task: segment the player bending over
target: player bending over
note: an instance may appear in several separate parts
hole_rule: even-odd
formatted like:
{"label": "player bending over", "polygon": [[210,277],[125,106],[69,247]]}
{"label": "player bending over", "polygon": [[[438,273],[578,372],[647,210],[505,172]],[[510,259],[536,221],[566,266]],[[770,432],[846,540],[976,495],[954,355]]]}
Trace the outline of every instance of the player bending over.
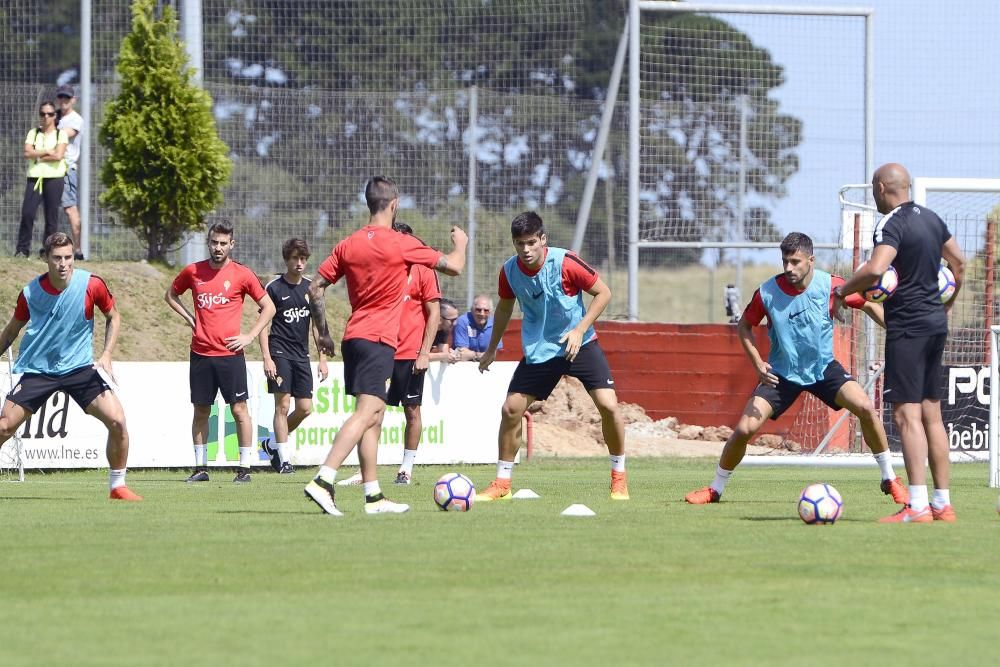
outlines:
{"label": "player bending over", "polygon": [[[84,270],[74,268],[75,246],[66,233],[56,232],[44,240],[43,251],[48,270],[25,286],[19,294],[13,316],[0,334],[0,355],[7,351],[21,330],[27,326],[13,370],[23,375],[7,397],[0,415],[0,446],[13,436],[19,426],[57,391],[64,391],[88,414],[100,420],[108,430],[106,454],[110,469],[109,480],[110,498],[116,500],[139,501],[143,499],[125,485],[129,439],[122,405],[105,378],[112,377],[112,352],[120,331],[121,319],[113,297],[102,279]],[[93,318],[95,305],[106,317],[104,349],[96,364],[93,359]]]}
{"label": "player bending over", "polygon": [[[425,245],[414,236],[399,233],[392,228],[399,202],[397,185],[388,177],[376,176],[368,181],[364,194],[371,215],[368,224],[338,243],[320,266],[310,289],[311,315],[319,333],[318,345],[327,355],[335,353],[325,314],[325,288],[345,277],[352,312],[345,329],[342,347],[346,393],[357,398],[355,411],[344,423],[336,435],[329,453],[315,478],[304,489],[305,495],[329,515],[341,516],[335,504],[334,486],[338,468],[360,441],[359,456],[366,500],[365,511],[369,514],[406,512],[410,506],[389,501],[380,490],[376,466],[377,445],[397,348],[408,270],[415,263],[457,276],[465,266],[467,235],[455,226],[451,233],[453,249],[447,256]],[[361,437],[370,429],[376,437]]]}
{"label": "player bending over", "polygon": [[[294,470],[289,462],[288,437],[312,411],[313,382],[309,357],[310,316],[308,304],[310,280],[303,275],[311,252],[303,239],[291,238],[282,245],[282,254],[287,271],[270,281],[265,288],[277,311],[271,322],[270,331],[263,329],[258,338],[262,351],[268,392],[274,395],[273,433],[275,444],[268,438],[261,442],[261,447],[269,457],[272,468],[280,474],[292,474]],[[329,376],[326,355],[319,349],[318,377],[321,383]],[[295,399],[294,411],[289,415],[290,397]]]}
{"label": "player bending over", "polygon": [[[522,311],[522,344],[524,356],[513,374],[501,412],[497,477],[483,492],[475,494],[477,502],[510,499],[512,473],[518,448],[521,420],[530,403],[548,398],[563,375],[573,376],[583,383],[600,413],[603,435],[610,454],[612,499],[627,500],[629,496],[625,467],[624,423],[620,414],[612,376],[605,356],[597,341],[593,325],[611,300],[611,291],[594,270],[573,253],[561,248],[549,248],[542,219],[535,212],[524,212],[515,217],[511,225],[512,241],[517,254],[506,261],[499,274],[499,300],[490,341],[480,360],[479,369],[485,372],[494,360],[497,348],[509,322],[516,299]],[[589,306],[584,306],[583,291],[593,296]]]}
{"label": "player bending over", "polygon": [[[768,418],[776,419],[789,408],[803,391],[809,392],[835,410],[846,408],[859,419],[865,441],[879,466],[881,477],[881,490],[899,504],[907,504],[910,496],[892,469],[885,431],[871,401],[861,386],[833,356],[834,321],[832,308],[834,290],[844,283],[843,279],[814,268],[813,242],[806,234],[792,232],[780,244],[784,272],[759,285],[737,326],[741,343],[760,379],[721,455],[714,480],[710,486],[693,491],[684,497],[689,504],[718,503],[731,474],[744,457],[747,445]],[[766,363],[754,344],[752,329],[767,316],[770,350]],[[884,328],[882,305],[865,301],[856,294],[846,305],[862,310]]]}

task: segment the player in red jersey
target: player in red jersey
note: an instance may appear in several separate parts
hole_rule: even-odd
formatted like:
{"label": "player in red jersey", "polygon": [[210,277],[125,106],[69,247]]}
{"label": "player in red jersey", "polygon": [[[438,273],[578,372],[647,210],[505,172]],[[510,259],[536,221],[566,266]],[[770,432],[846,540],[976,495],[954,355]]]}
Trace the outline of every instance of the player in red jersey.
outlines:
{"label": "player in red jersey", "polygon": [[337,432],[330,451],[318,474],[305,488],[305,494],[325,512],[337,516],[341,515],[334,502],[334,487],[337,469],[359,441],[359,455],[366,496],[365,512],[370,514],[406,512],[409,506],[391,502],[381,493],[376,472],[377,437],[373,448],[370,439],[362,441],[362,436],[370,429],[380,432],[396,351],[408,268],[416,263],[454,276],[464,269],[467,236],[460,228],[452,227],[453,250],[446,255],[425,245],[417,238],[392,230],[399,203],[398,189],[392,179],[378,175],[367,182],[365,194],[370,216],[369,223],[337,244],[321,265],[310,289],[310,310],[319,334],[319,348],[330,355],[334,354],[334,345],[329,333],[325,312],[325,288],[345,276],[352,313],[345,330],[342,346],[346,392],[357,398],[355,411]]}
{"label": "player in red jersey", "polygon": [[[209,259],[187,265],[175,279],[164,297],[171,308],[181,316],[194,332],[191,345],[189,379],[194,410],[192,429],[196,466],[188,482],[208,481],[206,444],[211,410],[219,391],[230,408],[236,423],[239,448],[239,465],[234,483],[250,482],[250,466],[255,454],[252,425],[246,402],[248,391],[243,349],[255,339],[275,314],[275,307],[256,276],[250,269],[230,259],[229,255],[235,244],[232,224],[227,221],[213,223],[208,232]],[[248,294],[261,308],[256,321],[248,334],[240,333],[243,303]],[[194,315],[181,302],[179,297],[188,290],[192,291]]]}

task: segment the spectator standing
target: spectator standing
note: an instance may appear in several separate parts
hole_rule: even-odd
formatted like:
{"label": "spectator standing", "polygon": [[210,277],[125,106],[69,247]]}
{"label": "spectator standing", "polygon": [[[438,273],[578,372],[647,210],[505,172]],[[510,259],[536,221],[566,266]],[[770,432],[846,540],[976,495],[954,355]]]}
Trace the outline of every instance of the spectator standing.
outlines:
{"label": "spectator standing", "polygon": [[73,108],[77,100],[73,87],[68,85],[58,87],[56,95],[59,112],[58,129],[64,132],[68,139],[65,155],[66,169],[61,205],[67,215],[74,244],[76,260],[83,260],[81,240],[81,222],[78,197],[78,164],[80,156],[80,136],[84,129],[84,118]]}
{"label": "spectator standing", "polygon": [[[64,158],[68,141],[66,134],[56,127],[56,107],[50,100],[39,105],[40,124],[27,133],[22,154],[29,162],[26,185],[23,198],[19,231],[15,256],[29,257],[34,220],[39,204],[44,206],[45,226],[44,238],[48,238],[57,231],[59,204],[61,200],[66,166]],[[39,249],[39,256],[44,256],[44,250]]]}

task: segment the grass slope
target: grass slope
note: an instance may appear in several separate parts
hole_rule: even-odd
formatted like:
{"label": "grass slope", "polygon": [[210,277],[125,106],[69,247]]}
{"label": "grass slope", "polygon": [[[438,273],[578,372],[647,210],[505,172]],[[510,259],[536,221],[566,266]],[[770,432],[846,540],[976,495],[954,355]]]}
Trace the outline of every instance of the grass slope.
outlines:
{"label": "grass slope", "polygon": [[[874,470],[740,469],[720,505],[689,507],[680,498],[712,477],[713,461],[630,460],[632,501],[615,504],[607,498],[607,464],[597,460],[535,460],[518,467],[514,486],[533,488],[542,499],[476,506],[470,514],[442,514],[431,502],[432,482],[446,469],[417,467],[417,486],[386,486],[392,498],[414,505],[409,515],[368,517],[361,510],[361,490],[340,489],[341,520],[320,515],[300,494],[308,475],[281,476],[260,472],[249,486],[233,486],[229,471],[216,471],[207,485],[184,485],[184,471],[131,471],[129,485],[147,497],[142,504],[113,504],[105,500],[105,475],[95,472],[30,475],[26,484],[0,482],[5,529],[0,584],[0,665],[188,665],[415,664],[562,665],[648,664],[777,665],[991,664],[1000,576],[994,562],[1000,543],[995,491],[986,488],[984,465],[956,466],[952,486],[960,521],[954,525],[884,526],[875,521],[895,508],[878,490]],[[805,527],[794,513],[798,491],[817,477],[834,484],[845,497],[846,517],[833,527]],[[594,518],[560,517],[559,511],[578,501],[598,512]],[[465,471],[481,486],[492,477],[492,466],[468,466]]]}

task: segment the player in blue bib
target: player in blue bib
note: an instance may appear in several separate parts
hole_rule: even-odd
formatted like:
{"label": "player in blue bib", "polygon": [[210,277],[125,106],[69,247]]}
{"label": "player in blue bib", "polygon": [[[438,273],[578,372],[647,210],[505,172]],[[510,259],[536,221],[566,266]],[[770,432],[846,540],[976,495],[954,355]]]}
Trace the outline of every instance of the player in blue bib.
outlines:
{"label": "player in blue bib", "polygon": [[[684,499],[691,504],[718,503],[730,476],[745,454],[747,445],[768,418],[776,419],[790,407],[803,391],[813,394],[834,410],[847,409],[858,418],[865,440],[879,466],[881,477],[880,489],[899,504],[907,504],[910,495],[892,469],[885,430],[871,400],[860,385],[833,356],[834,320],[832,311],[834,290],[844,283],[843,279],[815,268],[812,240],[805,234],[792,232],[780,244],[784,271],[760,285],[739,321],[737,329],[741,344],[759,376],[759,382],[723,450],[712,485],[690,492]],[[754,343],[752,328],[767,317],[770,352],[765,363]],[[885,327],[882,305],[868,302],[856,295],[846,305],[862,310],[881,326]]]}
{"label": "player in blue bib", "polygon": [[[502,410],[496,479],[482,492],[476,492],[478,502],[511,498],[511,477],[519,442],[520,422],[531,402],[547,399],[564,374],[581,380],[599,410],[603,434],[609,451],[611,468],[611,499],[626,501],[629,497],[625,467],[624,424],[618,406],[614,383],[606,358],[597,341],[593,325],[610,301],[611,291],[594,270],[575,254],[563,249],[548,246],[542,219],[535,212],[524,212],[513,219],[511,227],[512,240],[517,254],[506,261],[499,275],[499,301],[489,344],[480,358],[480,372],[488,370],[511,317],[516,299],[522,311],[521,333],[524,356],[514,372]],[[589,306],[584,305],[583,291],[593,296]]]}

